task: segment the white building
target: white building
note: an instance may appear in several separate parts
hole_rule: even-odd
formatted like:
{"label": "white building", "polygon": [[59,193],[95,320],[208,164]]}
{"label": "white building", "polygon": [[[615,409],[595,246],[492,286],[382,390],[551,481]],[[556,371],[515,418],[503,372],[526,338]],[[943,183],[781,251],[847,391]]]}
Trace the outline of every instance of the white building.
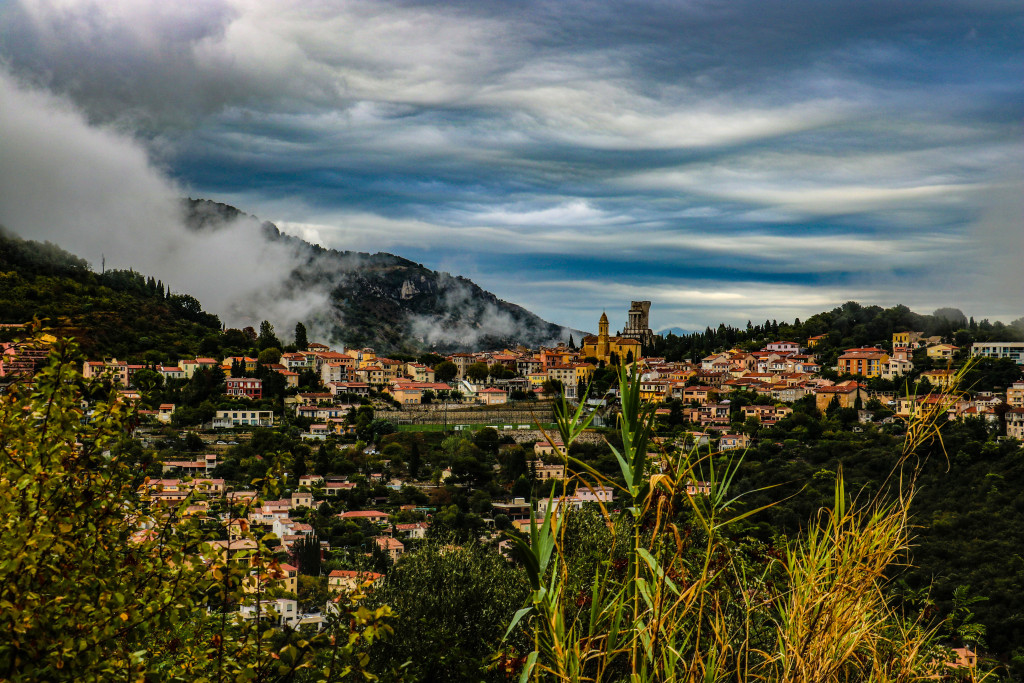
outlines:
{"label": "white building", "polygon": [[597,502],[608,503],[612,501],[614,494],[614,489],[609,486],[596,486],[592,489],[580,484],[577,488],[574,496],[583,502]]}
{"label": "white building", "polygon": [[273,422],[274,416],[272,411],[262,411],[242,409],[232,409],[228,410],[218,410],[213,421],[213,428],[228,428],[242,425],[263,426],[268,427],[273,426]]}
{"label": "white building", "polygon": [[1024,365],[1024,342],[986,342],[982,343],[973,343],[971,350],[972,357],[1005,358],[1009,358],[1019,365]]}
{"label": "white building", "polygon": [[[297,604],[297,601],[292,599],[279,598],[274,600],[259,600],[259,620],[269,622],[278,626],[295,626],[300,620]],[[256,619],[257,615],[257,604],[239,606],[239,614],[246,620]]]}
{"label": "white building", "polygon": [[786,354],[791,353],[799,353],[800,349],[800,345],[797,343],[789,341],[776,341],[766,345],[765,351],[782,353]]}

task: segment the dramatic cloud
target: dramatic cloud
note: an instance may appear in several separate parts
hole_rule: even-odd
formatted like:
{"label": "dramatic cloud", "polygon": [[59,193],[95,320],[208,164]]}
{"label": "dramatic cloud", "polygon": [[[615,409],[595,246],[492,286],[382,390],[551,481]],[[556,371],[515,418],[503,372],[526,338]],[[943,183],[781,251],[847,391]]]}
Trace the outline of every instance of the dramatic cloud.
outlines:
{"label": "dramatic cloud", "polygon": [[23,0],[0,7],[0,53],[16,74],[73,100],[93,122],[130,129],[184,191],[235,204],[298,235],[340,248],[392,252],[466,277],[561,324],[593,328],[594,311],[626,309],[630,299],[651,298],[655,325],[687,327],[809,314],[849,299],[930,307],[953,304],[978,317],[1016,318],[1022,314],[1013,256],[1023,253],[1021,220],[1024,77],[1024,7],[1011,0],[954,0],[938,3],[886,0],[701,2],[536,0],[521,3],[223,0],[171,4],[142,0]]}
{"label": "dramatic cloud", "polygon": [[174,291],[186,291],[200,298],[207,310],[217,313],[230,325],[255,325],[265,318],[283,326],[282,332],[325,304],[326,294],[316,291],[292,292],[285,284],[296,258],[285,246],[264,241],[252,219],[239,219],[212,231],[194,232],[185,226],[180,189],[151,165],[145,148],[115,129],[90,126],[74,108],[52,95],[20,86],[11,76],[0,70],[0,139],[4,140],[0,164],[0,224],[29,239],[52,241],[90,261],[97,268],[104,259],[108,268],[132,268],[165,281]]}

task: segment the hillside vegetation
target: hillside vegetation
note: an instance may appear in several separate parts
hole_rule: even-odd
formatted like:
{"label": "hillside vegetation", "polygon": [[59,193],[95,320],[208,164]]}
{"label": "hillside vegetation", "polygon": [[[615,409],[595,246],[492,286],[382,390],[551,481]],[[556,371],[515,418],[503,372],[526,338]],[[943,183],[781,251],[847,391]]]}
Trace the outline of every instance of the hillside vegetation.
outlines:
{"label": "hillside vegetation", "polygon": [[221,325],[218,317],[203,311],[201,304],[191,295],[172,293],[161,282],[130,270],[113,270],[97,273],[91,270],[87,262],[51,243],[25,240],[0,228],[0,323],[23,323],[39,317],[58,336],[74,337],[88,357],[140,358],[156,361],[196,354],[205,336],[220,333]]}

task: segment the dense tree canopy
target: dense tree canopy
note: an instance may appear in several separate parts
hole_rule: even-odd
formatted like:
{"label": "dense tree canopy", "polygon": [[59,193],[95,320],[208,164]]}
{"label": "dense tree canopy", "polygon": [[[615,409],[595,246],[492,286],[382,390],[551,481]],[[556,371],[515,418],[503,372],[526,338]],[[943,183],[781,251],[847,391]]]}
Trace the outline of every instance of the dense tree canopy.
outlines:
{"label": "dense tree canopy", "polygon": [[[446,539],[441,539],[406,557],[388,573],[386,580],[373,594],[373,603],[391,606],[403,624],[395,636],[374,649],[373,655],[377,660],[387,662],[409,662],[407,672],[409,679],[426,683],[447,683],[451,681],[505,681],[507,676],[501,671],[488,671],[487,666],[492,655],[502,647],[501,640],[511,616],[522,603],[527,593],[522,570],[510,564],[497,553],[472,543],[458,547],[451,547]],[[513,643],[521,648],[526,644],[516,639]]]}
{"label": "dense tree canopy", "polygon": [[458,369],[456,365],[450,361],[445,360],[437,364],[434,368],[435,378],[438,382],[447,383],[455,379],[458,374]]}
{"label": "dense tree canopy", "polygon": [[51,244],[23,240],[0,230],[0,323],[23,323],[38,317],[59,336],[71,335],[90,357],[139,358],[154,362],[196,354],[203,339],[211,333],[219,335],[221,324],[216,316],[204,312],[192,296],[168,293],[163,283],[128,270],[108,270],[100,274],[89,270],[87,263]]}

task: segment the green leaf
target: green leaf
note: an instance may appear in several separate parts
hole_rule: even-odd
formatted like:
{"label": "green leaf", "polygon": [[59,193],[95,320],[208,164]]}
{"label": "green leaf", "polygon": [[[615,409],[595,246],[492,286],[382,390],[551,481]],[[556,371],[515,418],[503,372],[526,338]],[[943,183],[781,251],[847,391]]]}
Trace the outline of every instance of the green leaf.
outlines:
{"label": "green leaf", "polygon": [[519,683],[526,683],[531,675],[537,660],[539,652],[533,650],[529,655],[520,676]]}
{"label": "green leaf", "polygon": [[507,639],[509,635],[518,623],[528,614],[533,611],[533,606],[528,606],[520,609],[515,613],[511,622],[502,638],[503,641]]}

